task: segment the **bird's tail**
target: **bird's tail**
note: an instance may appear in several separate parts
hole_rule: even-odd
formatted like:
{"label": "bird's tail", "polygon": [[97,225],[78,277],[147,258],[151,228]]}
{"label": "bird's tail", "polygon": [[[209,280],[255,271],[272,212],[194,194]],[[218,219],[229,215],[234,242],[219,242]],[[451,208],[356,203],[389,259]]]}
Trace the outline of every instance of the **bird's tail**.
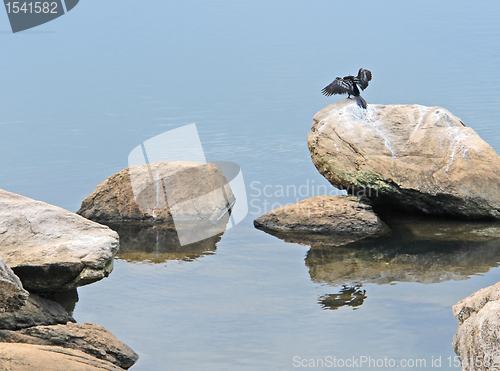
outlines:
{"label": "bird's tail", "polygon": [[367,102],[360,96],[356,96],[355,98],[358,105],[360,107],[364,109],[368,108],[367,107]]}

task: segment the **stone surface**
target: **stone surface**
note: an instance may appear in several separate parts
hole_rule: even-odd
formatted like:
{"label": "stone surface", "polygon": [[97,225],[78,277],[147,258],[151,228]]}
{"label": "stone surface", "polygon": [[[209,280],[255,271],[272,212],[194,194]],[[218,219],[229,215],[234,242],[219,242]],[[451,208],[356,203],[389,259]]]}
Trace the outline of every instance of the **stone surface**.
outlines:
{"label": "stone surface", "polygon": [[470,128],[466,127],[459,119],[443,108],[414,105],[369,105],[366,110],[359,109],[354,100],[347,99],[326,107],[315,115],[311,130],[308,136],[308,145],[313,162],[322,175],[334,186],[345,189],[351,194],[367,196],[380,203],[392,203],[406,209],[412,208],[430,214],[447,214],[462,218],[500,218],[500,156]]}
{"label": "stone surface", "polygon": [[234,204],[235,199],[227,180],[220,168],[216,165],[182,161],[168,161],[166,162],[157,162],[147,165],[136,165],[114,174],[98,186],[96,190],[83,201],[81,206],[77,213],[91,220],[105,222],[125,222],[136,221],[159,223],[171,221],[175,216],[175,220],[216,220],[226,213],[229,207]]}
{"label": "stone surface", "polygon": [[94,282],[108,276],[112,269],[113,258],[118,249],[118,235],[108,227],[95,223],[63,209],[8,192],[0,190],[0,255],[22,281],[24,287],[29,290],[48,291],[58,291],[72,289],[76,287]]}
{"label": "stone surface", "polygon": [[[453,308],[453,313],[459,324],[459,327],[453,339],[453,348],[462,361],[462,370],[488,370],[497,369],[500,363],[500,283],[480,290],[459,302]],[[485,366],[485,359],[490,364]]]}
{"label": "stone surface", "polygon": [[488,302],[492,302],[500,300],[500,283],[481,289],[475,292],[466,298],[460,301],[456,304],[452,308],[454,315],[460,326],[467,320],[473,315],[478,313]]}
{"label": "stone surface", "polygon": [[86,323],[82,324],[72,323],[67,323],[66,325],[38,326],[32,327],[17,331],[0,330],[0,342],[36,344],[39,345],[53,345],[65,348],[76,349],[100,359],[107,361],[122,368],[127,369],[137,361],[138,357],[136,353],[126,345],[120,341],[111,333],[103,327],[97,324],[92,324]]}
{"label": "stone surface", "polygon": [[45,325],[65,324],[69,322],[76,322],[61,305],[54,301],[42,298],[32,293],[29,297],[25,305],[14,312],[0,313],[0,329],[9,330],[17,330],[34,326]]}
{"label": "stone surface", "polygon": [[48,371],[101,371],[105,370],[110,371],[119,371],[123,369],[107,361],[98,359],[81,351],[54,346],[34,345],[30,344],[8,343],[0,343],[0,369],[3,371],[29,371],[33,370]]}
{"label": "stone surface", "polygon": [[320,243],[324,242],[330,245],[340,245],[352,242],[381,232],[385,229],[385,225],[373,211],[366,199],[352,196],[317,196],[303,200],[296,204],[282,207],[271,211],[255,220],[254,225],[258,228],[291,242],[306,243]]}
{"label": "stone surface", "polygon": [[0,259],[0,313],[7,312],[12,312],[19,309],[21,307],[26,304],[29,294],[23,287],[21,281],[7,265],[1,257]]}

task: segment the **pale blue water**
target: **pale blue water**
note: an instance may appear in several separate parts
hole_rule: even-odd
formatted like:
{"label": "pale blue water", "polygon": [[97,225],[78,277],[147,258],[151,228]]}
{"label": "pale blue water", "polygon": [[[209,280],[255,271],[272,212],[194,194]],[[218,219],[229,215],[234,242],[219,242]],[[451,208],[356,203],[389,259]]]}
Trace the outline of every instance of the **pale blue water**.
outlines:
{"label": "pale blue water", "polygon": [[[373,71],[373,80],[363,96],[369,103],[437,105],[448,109],[480,134],[495,150],[500,151],[497,123],[499,114],[500,4],[495,1],[472,2],[460,1],[244,1],[175,1],[82,0],[70,13],[28,32],[11,35],[6,13],[0,12],[0,144],[0,188],[76,211],[82,201],[105,178],[126,167],[129,152],[146,139],[186,124],[196,123],[208,160],[234,161],[241,166],[249,194],[249,214],[243,222],[226,232],[211,253],[190,261],[169,261],[157,264],[117,259],[113,275],[100,282],[80,289],[74,315],[79,322],[99,322],[139,353],[140,358],[133,370],[233,370],[294,369],[293,358],[361,357],[405,359],[426,358],[428,367],[433,358],[442,357],[443,370],[454,355],[450,344],[457,327],[450,306],[476,290],[500,281],[500,269],[478,270],[470,279],[433,283],[363,284],[367,297],[358,309],[324,310],[317,298],[339,292],[341,288],[312,278],[304,260],[310,247],[285,242],[252,228],[252,220],[274,205],[297,201],[295,196],[281,197],[274,192],[279,186],[304,185],[310,197],[314,186],[327,184],[310,160],[305,140],[315,113],[337,98],[324,98],[319,91],[336,77],[354,73],[362,66]],[[270,196],[257,195],[267,184]]]}

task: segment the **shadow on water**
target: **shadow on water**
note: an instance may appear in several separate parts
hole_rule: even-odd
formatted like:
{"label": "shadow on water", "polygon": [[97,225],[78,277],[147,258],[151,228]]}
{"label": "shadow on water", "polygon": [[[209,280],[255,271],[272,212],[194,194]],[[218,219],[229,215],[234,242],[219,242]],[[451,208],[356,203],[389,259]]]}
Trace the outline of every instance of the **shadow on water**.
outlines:
{"label": "shadow on water", "polygon": [[[208,221],[197,222],[191,221],[186,221],[174,223],[170,222],[155,225],[143,223],[107,223],[108,226],[119,234],[120,242],[120,246],[119,251],[116,257],[131,262],[139,262],[162,263],[171,260],[192,261],[198,258],[215,253],[217,243],[220,241],[225,229],[229,216],[228,214],[215,223]],[[177,233],[181,228],[184,234],[188,232],[194,235],[202,232],[206,234],[209,229],[212,236],[197,242],[185,245],[181,245]]]}
{"label": "shadow on water", "polygon": [[487,273],[490,269],[498,266],[500,259],[500,222],[484,221],[467,221],[401,213],[397,212],[381,216],[391,231],[379,237],[369,237],[356,241],[353,236],[333,235],[316,235],[313,239],[308,241],[308,235],[297,233],[273,232],[272,234],[288,242],[300,243],[311,246],[304,260],[312,281],[319,283],[342,288],[340,293],[319,297],[319,303],[326,309],[335,309],[352,302],[361,305],[366,296],[364,291],[358,291],[363,283],[387,284],[399,282],[437,283],[452,280],[465,280],[474,275]]}
{"label": "shadow on water", "polygon": [[73,315],[76,304],[79,300],[77,289],[76,288],[71,290],[53,293],[48,294],[44,294],[38,293],[38,295],[46,299],[49,299],[56,302],[64,308],[68,314]]}

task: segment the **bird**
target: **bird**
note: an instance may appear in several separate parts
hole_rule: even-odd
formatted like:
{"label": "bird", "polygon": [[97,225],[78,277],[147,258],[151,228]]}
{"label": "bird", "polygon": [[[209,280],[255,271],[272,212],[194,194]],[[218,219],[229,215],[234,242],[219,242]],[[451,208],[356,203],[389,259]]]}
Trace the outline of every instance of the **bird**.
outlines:
{"label": "bird", "polygon": [[357,103],[361,108],[366,109],[367,107],[367,102],[360,96],[360,92],[357,86],[363,90],[367,88],[369,82],[372,78],[372,73],[366,69],[360,68],[357,76],[348,75],[342,78],[338,77],[331,83],[323,89],[322,88],[322,93],[326,96],[330,96],[336,94],[348,94],[348,99],[352,94],[355,98]]}

